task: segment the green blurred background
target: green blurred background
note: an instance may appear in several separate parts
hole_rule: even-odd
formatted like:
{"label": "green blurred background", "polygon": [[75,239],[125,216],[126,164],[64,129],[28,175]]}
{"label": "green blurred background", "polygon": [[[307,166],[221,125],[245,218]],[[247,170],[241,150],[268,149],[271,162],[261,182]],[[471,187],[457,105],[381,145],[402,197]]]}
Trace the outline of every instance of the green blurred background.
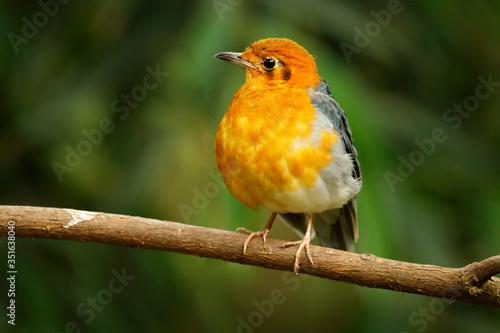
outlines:
{"label": "green blurred background", "polygon": [[[231,0],[170,2],[129,0],[73,1],[63,4],[41,1],[5,1],[0,16],[3,38],[0,51],[0,196],[2,204],[60,207],[143,216],[229,230],[242,226],[255,230],[262,229],[270,213],[263,209],[256,212],[240,204],[223,187],[190,216],[183,215],[179,207],[192,206],[197,192],[214,185],[210,174],[217,171],[212,147],[217,126],[244,77],[242,69],[213,58],[218,51],[242,51],[254,41],[269,37],[285,37],[295,40],[316,57],[318,68],[349,117],[364,176],[364,186],[358,202],[360,236],[356,250],[394,259],[456,268],[500,253],[500,177],[499,170],[500,115],[500,3],[496,1],[289,1],[247,1]],[[286,331],[375,332],[499,332],[500,314],[497,310],[414,295],[367,288],[300,275],[170,253],[88,243],[17,238],[17,315],[15,329],[7,324],[2,310],[0,332],[62,332],[78,328],[85,332],[269,332]],[[106,291],[114,272],[135,276],[115,295]],[[55,173],[54,161],[68,166],[66,157],[71,149],[86,153],[61,172]],[[280,222],[271,230],[274,238],[292,240],[297,237]],[[86,299],[96,297],[105,303],[93,316],[76,312],[91,309]],[[155,69],[169,74],[147,82],[150,90],[144,88],[144,78]],[[433,130],[441,129],[447,139],[430,144]],[[0,239],[2,269],[6,260],[6,243],[4,238]],[[419,152],[415,139],[427,144],[428,155]],[[418,165],[409,170],[399,165],[411,159]],[[387,182],[388,172],[396,176],[400,167],[399,182]],[[85,144],[85,133],[94,133],[94,144]],[[455,104],[472,111],[450,113]],[[108,131],[96,134],[104,118]],[[495,82],[484,88],[481,78]],[[473,97],[479,88],[481,99]],[[0,300],[7,300],[3,290]],[[5,277],[0,285],[5,290]]]}

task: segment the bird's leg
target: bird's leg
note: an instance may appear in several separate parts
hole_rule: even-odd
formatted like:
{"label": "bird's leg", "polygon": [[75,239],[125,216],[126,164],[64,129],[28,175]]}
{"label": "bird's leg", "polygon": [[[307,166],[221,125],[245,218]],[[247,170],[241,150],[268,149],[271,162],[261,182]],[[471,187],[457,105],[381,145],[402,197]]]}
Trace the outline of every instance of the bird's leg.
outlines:
{"label": "bird's leg", "polygon": [[296,253],[295,257],[294,268],[294,274],[297,275],[299,270],[299,263],[301,252],[305,248],[306,255],[309,261],[314,265],[314,263],[310,254],[310,248],[309,250],[311,238],[312,218],[312,213],[309,217],[307,228],[306,232],[302,240],[293,242],[287,242],[279,247],[288,247],[297,245],[299,246]]}
{"label": "bird's leg", "polygon": [[243,254],[246,254],[246,252],[249,242],[255,237],[262,237],[264,250],[268,251],[267,250],[266,245],[266,240],[274,221],[277,214],[278,213],[272,213],[272,214],[267,223],[263,231],[253,232],[248,230],[244,228],[239,228],[235,231],[241,231],[246,233],[249,234],[248,238],[245,240],[243,248]]}

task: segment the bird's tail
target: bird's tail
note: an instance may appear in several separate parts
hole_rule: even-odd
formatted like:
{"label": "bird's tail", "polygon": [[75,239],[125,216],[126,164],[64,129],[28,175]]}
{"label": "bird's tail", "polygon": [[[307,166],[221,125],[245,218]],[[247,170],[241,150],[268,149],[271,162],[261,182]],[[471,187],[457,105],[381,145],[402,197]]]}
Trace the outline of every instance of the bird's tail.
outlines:
{"label": "bird's tail", "polygon": [[[339,249],[347,251],[354,252],[355,250],[354,244],[358,237],[356,209],[356,199],[354,198],[341,208],[329,210],[321,213],[317,213],[313,215],[313,228],[321,246]],[[303,213],[289,213],[285,214],[280,214],[281,218],[300,235],[304,235],[307,227],[308,215]]]}
{"label": "bird's tail", "polygon": [[331,210],[316,214],[313,217],[313,226],[316,232],[316,235],[321,246],[339,249],[352,252],[355,252],[354,244],[358,237],[355,197],[341,208]]}

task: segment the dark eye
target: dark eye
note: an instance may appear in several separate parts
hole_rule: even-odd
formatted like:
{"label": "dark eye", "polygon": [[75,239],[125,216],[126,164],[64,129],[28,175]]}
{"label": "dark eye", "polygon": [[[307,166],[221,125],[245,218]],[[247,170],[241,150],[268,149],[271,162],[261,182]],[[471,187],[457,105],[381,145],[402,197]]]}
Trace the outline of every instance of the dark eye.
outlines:
{"label": "dark eye", "polygon": [[266,58],[263,62],[263,66],[264,66],[266,70],[273,70],[276,65],[276,61],[274,59],[270,58]]}

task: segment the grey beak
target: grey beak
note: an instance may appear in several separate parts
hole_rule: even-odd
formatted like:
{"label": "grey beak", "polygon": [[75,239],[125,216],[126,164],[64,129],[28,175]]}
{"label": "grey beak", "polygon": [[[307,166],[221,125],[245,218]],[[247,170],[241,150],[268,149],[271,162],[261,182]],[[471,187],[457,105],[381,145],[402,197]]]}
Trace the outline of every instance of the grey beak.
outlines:
{"label": "grey beak", "polygon": [[257,70],[257,68],[251,63],[240,58],[242,53],[232,52],[220,52],[222,53],[217,53],[214,57],[242,66],[246,68]]}

